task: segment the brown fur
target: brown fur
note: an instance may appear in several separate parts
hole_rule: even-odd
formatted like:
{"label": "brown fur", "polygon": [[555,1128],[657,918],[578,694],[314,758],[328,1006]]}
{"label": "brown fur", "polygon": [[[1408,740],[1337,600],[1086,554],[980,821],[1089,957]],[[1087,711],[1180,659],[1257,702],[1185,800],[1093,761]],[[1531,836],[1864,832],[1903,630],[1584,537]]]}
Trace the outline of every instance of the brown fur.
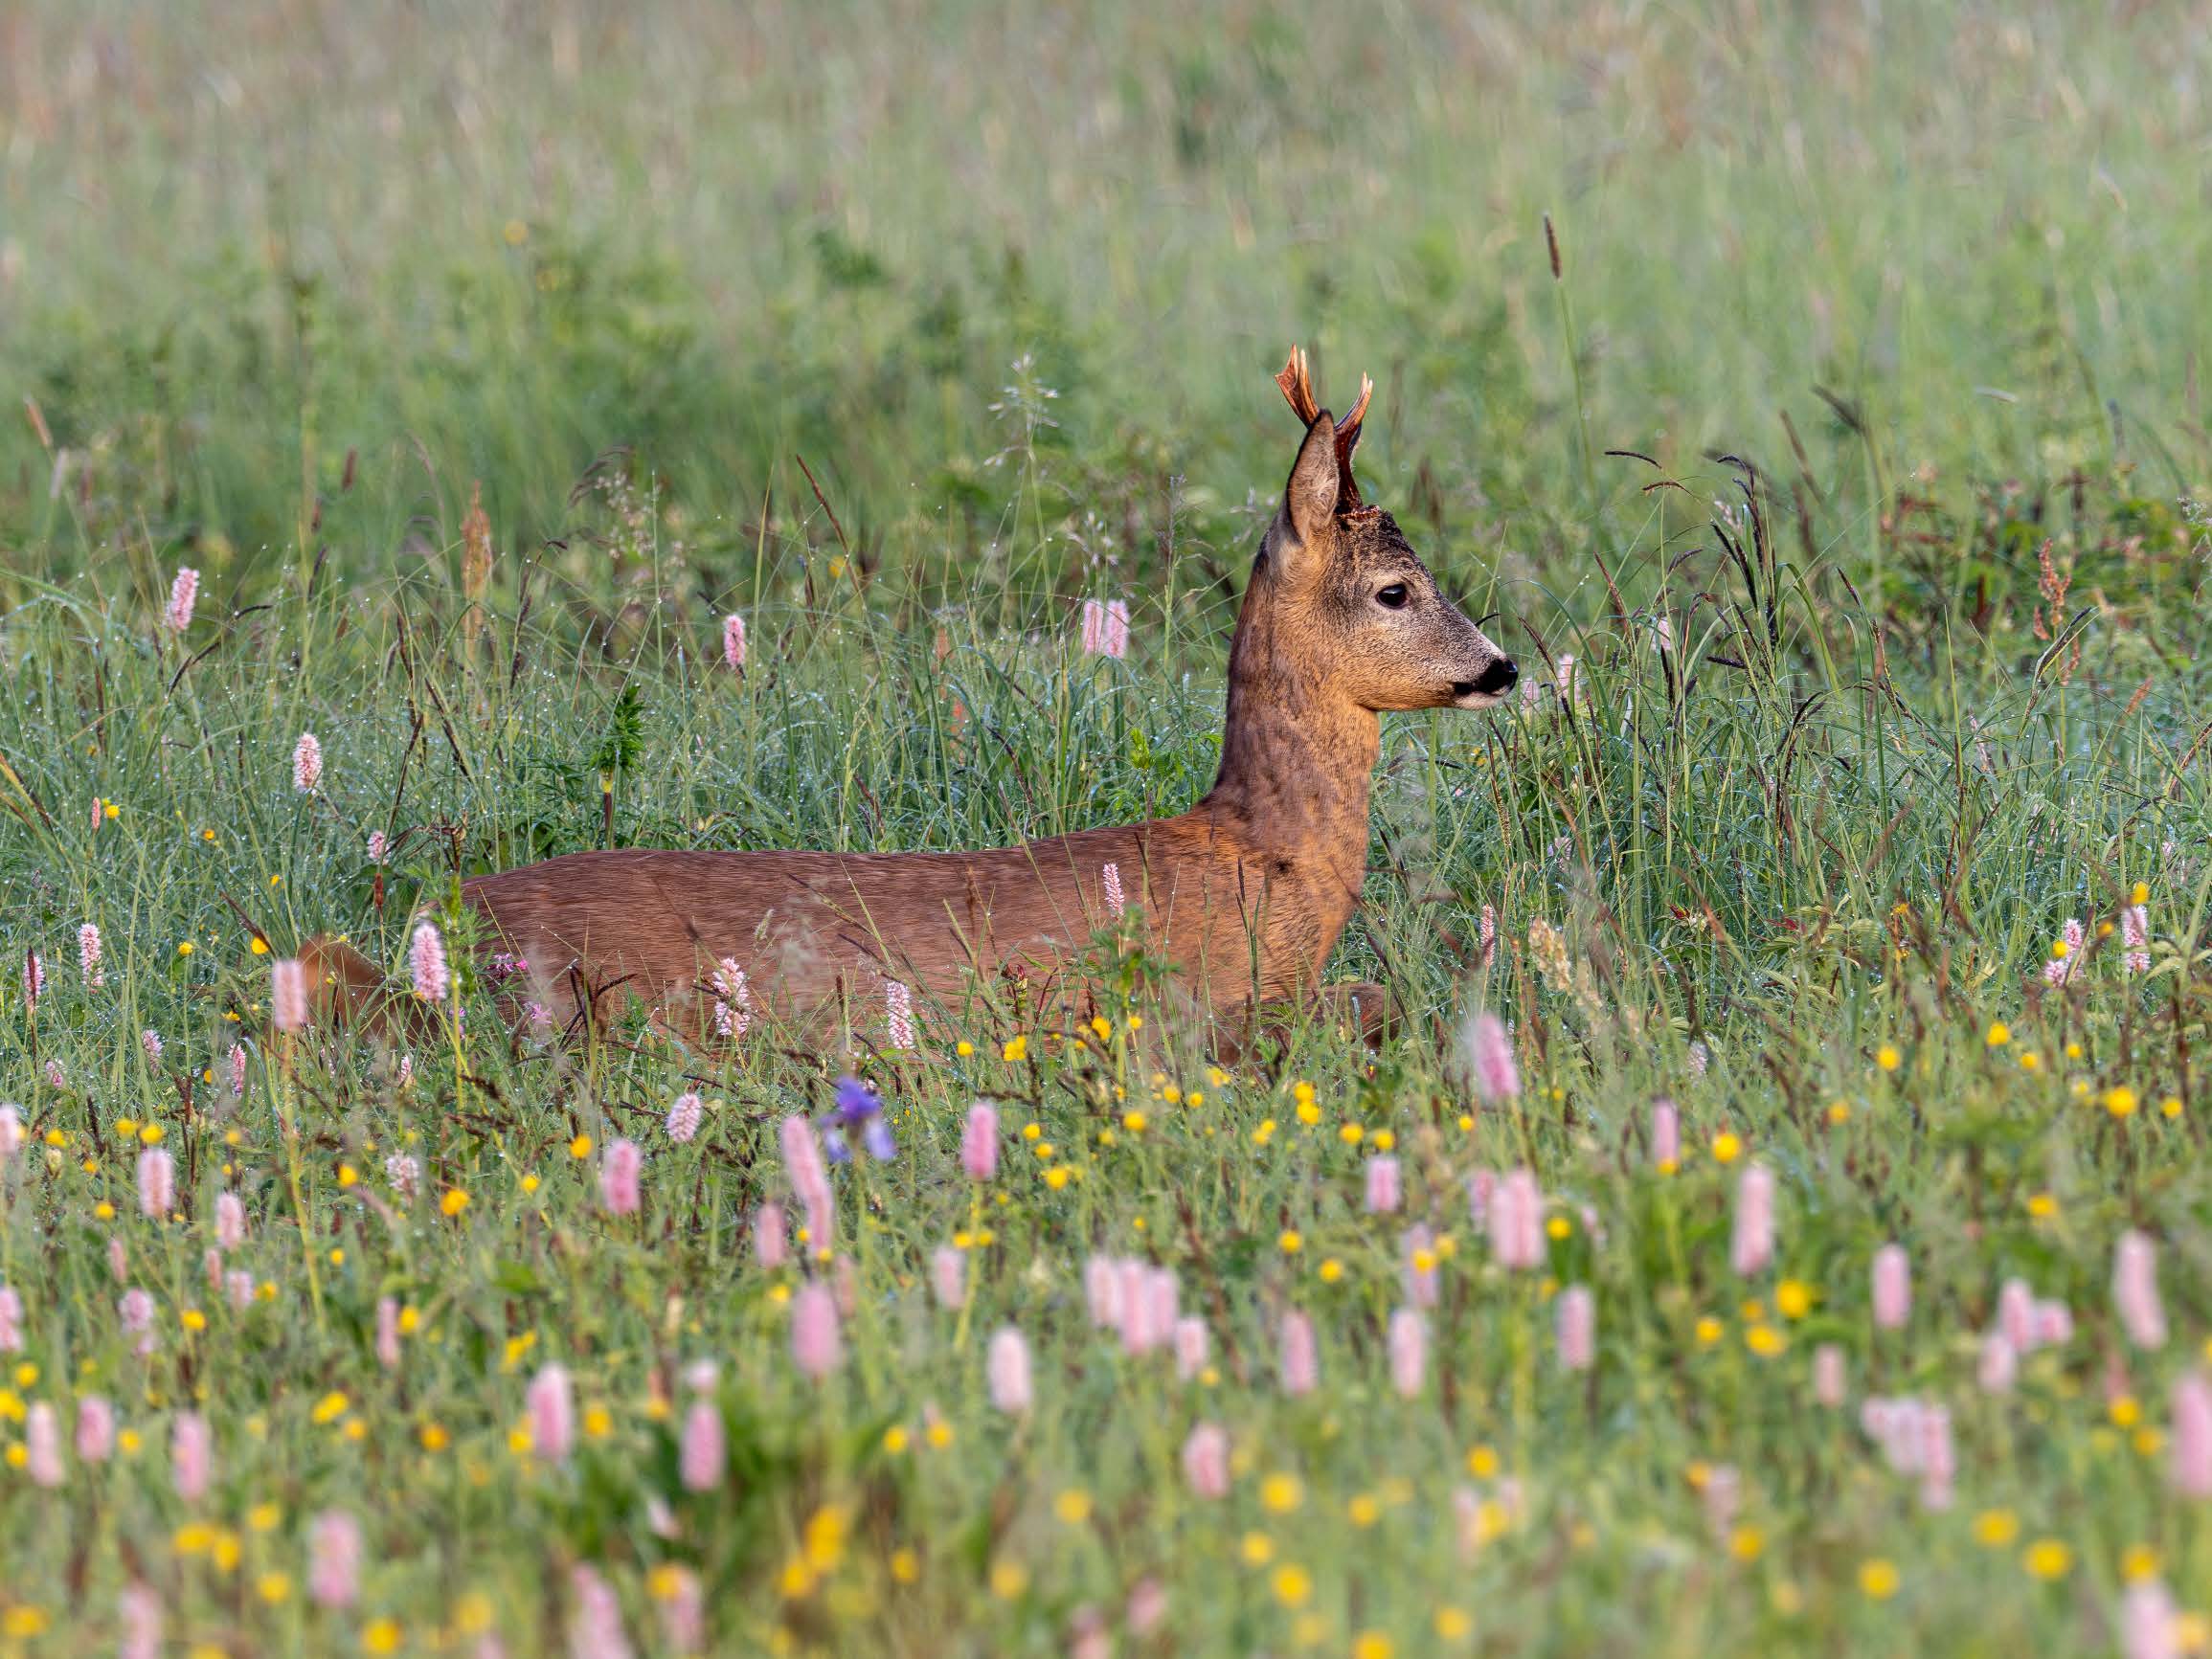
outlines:
{"label": "brown fur", "polygon": [[[1019,970],[1039,1007],[1072,990],[1063,975],[1108,916],[1102,872],[1111,863],[1155,946],[1200,1002],[1222,1014],[1311,995],[1358,899],[1367,861],[1369,778],[1379,749],[1378,710],[1491,706],[1513,684],[1513,664],[1442,594],[1388,513],[1361,504],[1350,468],[1367,396],[1341,428],[1313,400],[1302,353],[1295,350],[1278,382],[1307,429],[1276,515],[1262,542],[1232,640],[1221,770],[1212,790],[1186,814],[974,854],[856,854],[625,850],[577,853],[466,882],[463,890],[503,951],[526,959],[531,993],[564,1023],[637,996],[666,1023],[691,1032],[703,1025],[715,963],[730,957],[745,970],[757,1012],[811,1020],[843,999],[861,1029],[882,1029],[886,979],[904,980],[920,1005],[958,1008],[979,986]],[[381,978],[358,954],[316,941],[312,979],[340,1009],[363,1012]]]}

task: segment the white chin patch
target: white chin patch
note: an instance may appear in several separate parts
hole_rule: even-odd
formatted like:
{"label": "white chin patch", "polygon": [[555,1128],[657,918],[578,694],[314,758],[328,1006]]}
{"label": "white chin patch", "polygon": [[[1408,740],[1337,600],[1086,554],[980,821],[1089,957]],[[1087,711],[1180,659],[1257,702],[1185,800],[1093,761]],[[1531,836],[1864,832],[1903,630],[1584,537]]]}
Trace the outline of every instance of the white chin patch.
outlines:
{"label": "white chin patch", "polygon": [[1478,710],[1495,707],[1502,702],[1502,698],[1497,695],[1477,690],[1470,692],[1454,700],[1451,706],[1461,709]]}

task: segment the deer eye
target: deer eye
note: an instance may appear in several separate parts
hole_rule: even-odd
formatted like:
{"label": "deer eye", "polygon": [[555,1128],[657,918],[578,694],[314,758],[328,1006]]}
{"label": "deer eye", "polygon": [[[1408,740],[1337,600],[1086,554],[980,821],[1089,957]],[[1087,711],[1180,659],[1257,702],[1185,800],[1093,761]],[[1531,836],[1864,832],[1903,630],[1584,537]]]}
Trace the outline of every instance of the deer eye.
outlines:
{"label": "deer eye", "polygon": [[1403,608],[1409,601],[1410,595],[1408,587],[1402,583],[1392,583],[1378,590],[1374,596],[1377,603],[1388,609],[1395,610]]}

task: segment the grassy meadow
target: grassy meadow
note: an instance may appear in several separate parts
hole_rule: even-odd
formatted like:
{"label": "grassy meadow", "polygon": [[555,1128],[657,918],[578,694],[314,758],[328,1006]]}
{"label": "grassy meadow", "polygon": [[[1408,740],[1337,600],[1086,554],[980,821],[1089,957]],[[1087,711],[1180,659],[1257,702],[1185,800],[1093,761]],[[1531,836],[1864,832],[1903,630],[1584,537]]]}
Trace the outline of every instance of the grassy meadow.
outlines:
{"label": "grassy meadow", "polygon": [[[446,0],[20,0],[0,15],[0,1653],[1217,1655],[2212,1652],[2212,1041],[2211,569],[2212,10],[2205,5],[1384,5],[453,4]],[[906,1050],[869,1018],[829,1045],[773,1027],[693,1046],[628,1019],[574,1042],[502,1023],[456,908],[459,877],[596,845],[956,850],[1185,809],[1213,776],[1229,628],[1299,433],[1268,378],[1298,340],[1335,407],[1374,375],[1363,482],[1524,672],[1508,708],[1387,720],[1367,891],[1329,976],[1385,981],[1408,1018],[1375,1051],[1318,1020],[1224,1069],[1126,933],[1095,940],[1095,1024],[1050,1029],[1004,985],[985,1019],[924,1008]],[[459,973],[441,1035],[410,1049],[271,1028],[271,964],[331,930],[403,973],[413,917],[443,923]],[[893,1148],[835,1166],[811,1230],[786,1149],[851,1075],[878,1087]],[[1084,599],[1129,602],[1127,657],[1083,654]],[[1467,1037],[1482,1013],[1511,1022],[1511,1079]]]}

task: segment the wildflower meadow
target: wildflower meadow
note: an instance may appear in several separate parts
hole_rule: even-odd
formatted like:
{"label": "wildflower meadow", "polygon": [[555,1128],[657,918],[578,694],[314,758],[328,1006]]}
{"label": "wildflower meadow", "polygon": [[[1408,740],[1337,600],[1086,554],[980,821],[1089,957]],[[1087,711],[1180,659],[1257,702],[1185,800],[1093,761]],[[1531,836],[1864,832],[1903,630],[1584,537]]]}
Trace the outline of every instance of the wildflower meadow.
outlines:
{"label": "wildflower meadow", "polygon": [[[2203,6],[1859,7],[997,5],[28,0],[0,20],[0,1654],[984,1655],[2198,1654],[2212,1652],[2211,449],[2201,386],[2212,339],[2212,16]],[[899,984],[826,1023],[785,1020],[730,962],[701,1032],[521,1009],[460,881],[585,848],[973,850],[1186,809],[1219,762],[1227,632],[1298,439],[1268,377],[1298,340],[1341,406],[1373,374],[1362,482],[1521,671],[1504,707],[1387,718],[1362,906],[1325,976],[1386,986],[1394,1017],[1372,1043],[1324,1003],[1234,1044],[1192,1007],[1115,868],[1072,1019],[1007,974],[955,1010]],[[320,1021],[301,949],[340,934],[388,971],[409,1017],[379,1033]]]}

